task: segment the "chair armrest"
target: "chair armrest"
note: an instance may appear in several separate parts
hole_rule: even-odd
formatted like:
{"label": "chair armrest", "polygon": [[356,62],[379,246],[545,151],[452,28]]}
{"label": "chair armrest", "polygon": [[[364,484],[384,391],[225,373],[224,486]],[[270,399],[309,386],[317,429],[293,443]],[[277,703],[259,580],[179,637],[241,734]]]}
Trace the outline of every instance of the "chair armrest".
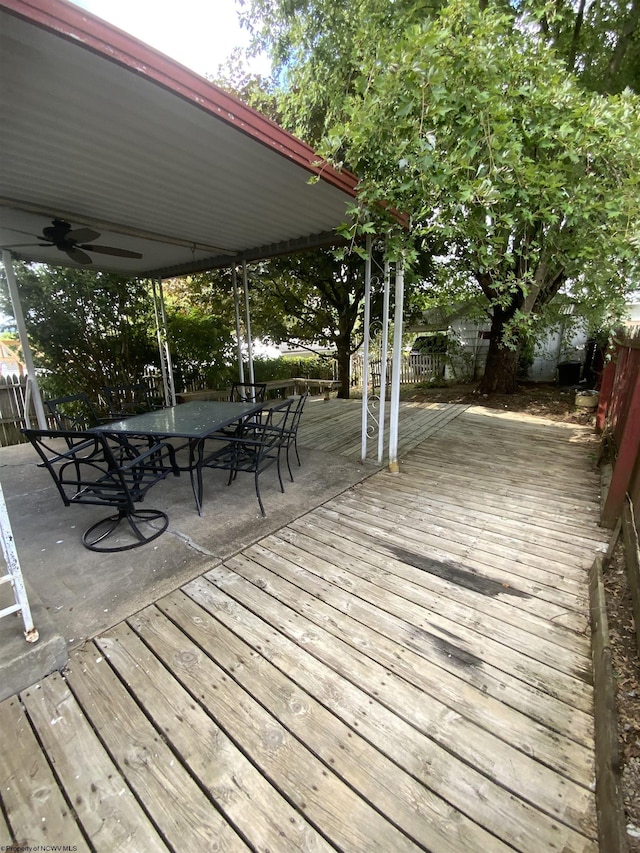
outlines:
{"label": "chair armrest", "polygon": [[124,436],[117,433],[111,433],[103,432],[109,438],[116,437],[122,447],[127,446],[135,455],[118,465],[118,470],[124,473],[133,469],[141,467],[145,467],[146,460],[151,459],[153,464],[159,452],[166,451],[169,458],[170,465],[176,475],[180,473],[177,465],[174,447],[170,443],[162,441],[154,444],[141,451],[138,446],[134,446],[128,442],[123,443]]}
{"label": "chair armrest", "polygon": [[[74,445],[74,447],[58,453],[54,456],[50,457],[49,462],[54,463],[67,459],[74,459],[80,451],[80,453],[90,448],[95,448],[95,441],[93,438],[89,438],[78,444]],[[45,463],[43,462],[37,464],[40,467],[44,467]]]}

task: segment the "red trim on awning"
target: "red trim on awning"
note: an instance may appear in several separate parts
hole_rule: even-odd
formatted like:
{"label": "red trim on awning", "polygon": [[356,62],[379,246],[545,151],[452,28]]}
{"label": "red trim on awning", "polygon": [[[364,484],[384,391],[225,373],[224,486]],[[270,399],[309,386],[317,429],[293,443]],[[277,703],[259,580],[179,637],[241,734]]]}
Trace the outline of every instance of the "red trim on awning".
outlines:
{"label": "red trim on awning", "polygon": [[150,80],[251,137],[325,181],[355,198],[357,179],[351,172],[337,170],[321,159],[312,148],[286,131],[274,122],[187,68],[112,25],[63,0],[0,0],[0,7],[22,18],[88,49],[102,57]]}

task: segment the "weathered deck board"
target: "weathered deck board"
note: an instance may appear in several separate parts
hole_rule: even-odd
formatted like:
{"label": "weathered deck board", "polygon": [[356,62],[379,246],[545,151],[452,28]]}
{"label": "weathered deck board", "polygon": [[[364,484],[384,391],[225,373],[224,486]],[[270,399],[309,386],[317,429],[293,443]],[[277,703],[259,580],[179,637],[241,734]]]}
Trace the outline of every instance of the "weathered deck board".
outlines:
{"label": "weathered deck board", "polygon": [[467,494],[454,485],[448,487],[446,482],[439,482],[437,496],[433,497],[422,489],[411,485],[406,478],[398,478],[392,486],[395,499],[401,504],[406,502],[414,506],[418,496],[420,507],[427,513],[439,511],[442,516],[453,513],[458,517],[464,517],[466,524],[480,526],[493,522],[497,513],[504,525],[513,525],[524,532],[534,532],[543,541],[549,539],[561,549],[564,543],[577,543],[590,549],[599,547],[602,541],[602,531],[595,522],[596,510],[594,504],[593,527],[588,527],[585,520],[577,521],[572,516],[563,520],[537,506],[529,512],[523,512],[524,497],[515,510],[510,500],[502,500],[492,495],[479,495],[475,493],[476,481],[472,478],[466,479]]}
{"label": "weathered deck board", "polygon": [[[437,798],[340,720],[263,656],[255,654],[252,646],[216,621],[206,622],[199,607],[179,592],[157,603],[161,609],[177,624],[276,719],[310,748],[322,761],[392,822],[424,845],[452,843],[452,831],[449,824],[451,810],[447,803]],[[382,833],[377,842],[369,838],[371,814],[351,810],[343,795],[340,808],[350,815],[348,835],[342,840],[335,831],[332,835],[346,849],[366,847],[384,850],[397,849],[398,839],[375,814],[372,820]],[[482,849],[501,849],[494,839],[478,826],[464,817],[459,820],[453,832],[458,846]],[[296,664],[296,652],[289,659],[287,669]],[[199,589],[201,600],[208,601],[202,584]],[[360,838],[354,834],[354,825],[360,824]],[[310,811],[308,802],[300,807]],[[400,841],[400,850],[407,845]],[[344,812],[337,817],[344,820]],[[332,807],[325,803],[325,810]]]}
{"label": "weathered deck board", "polygon": [[[475,700],[468,708],[464,699],[467,690],[466,670],[482,666],[482,662],[459,636],[453,635],[448,639],[415,626],[406,628],[397,620],[388,619],[384,611],[376,612],[377,620],[372,626],[361,621],[368,617],[371,621],[371,608],[361,606],[355,597],[342,605],[350,608],[351,616],[324,601],[326,597],[339,604],[328,588],[316,589],[311,592],[266,570],[265,561],[258,563],[244,557],[238,557],[228,563],[235,573],[266,588],[273,597],[337,638],[348,638],[345,642],[354,649],[342,647],[343,654],[358,654],[358,649],[376,647],[376,664],[385,668],[388,678],[399,692],[407,690],[414,703],[422,695],[423,712],[430,706],[432,719],[447,715],[441,699],[445,695],[458,714],[464,706],[465,718],[472,719],[473,725],[460,724],[470,742],[483,741],[477,748],[476,761],[491,762],[491,752],[497,747],[489,730],[480,737],[475,727],[484,720],[493,732],[498,717],[508,716],[503,708],[497,708],[489,700],[485,702],[471,690]],[[451,668],[449,675],[438,673],[437,661]],[[561,758],[567,765],[573,761],[570,746]],[[511,767],[518,766],[519,756],[511,755]],[[398,683],[400,679],[417,688],[417,692]],[[547,752],[541,738],[536,745],[541,752]],[[582,770],[590,771],[592,763],[587,760],[587,768],[582,762]],[[393,630],[399,635],[396,641],[390,635]],[[558,760],[563,747],[558,741]],[[546,672],[551,680],[558,674]],[[526,670],[526,663],[521,661],[519,666]],[[503,720],[501,725],[510,724]]]}
{"label": "weathered deck board", "polygon": [[419,600],[422,595],[428,595],[432,605],[452,603],[469,608],[471,612],[478,610],[505,623],[514,625],[535,635],[542,636],[570,649],[577,648],[577,634],[587,647],[589,642],[584,633],[584,623],[580,622],[576,628],[560,623],[559,617],[564,615],[564,610],[521,591],[469,571],[464,571],[454,564],[425,557],[412,565],[397,559],[392,551],[372,537],[357,534],[353,529],[333,529],[322,524],[320,519],[306,516],[294,522],[285,530],[279,532],[280,536],[306,550],[321,548],[323,555],[337,550],[344,566],[366,577],[370,577],[370,565],[376,571],[377,583],[394,589],[398,587],[413,600]]}
{"label": "weathered deck board", "polygon": [[[417,570],[379,552],[364,548],[358,549],[345,547],[346,540],[342,538],[340,547],[350,555],[341,562],[353,572],[363,573],[370,578],[375,571],[376,582],[384,589],[400,590],[414,602],[421,603],[426,595],[431,607],[449,609],[451,600],[473,613],[477,610],[500,618],[509,614],[512,609],[511,604],[492,601],[492,596],[500,596],[501,592],[479,584],[468,589],[449,582],[437,584],[438,577],[426,571]],[[469,670],[466,675],[468,681],[487,696],[492,696],[506,705],[528,715],[534,720],[549,726],[554,730],[587,746],[593,743],[591,714],[574,708],[569,719],[565,703],[516,678],[510,677],[501,670],[485,663],[481,669]],[[283,536],[290,532],[297,546],[306,550],[306,543],[300,533],[300,527],[296,526],[295,531],[281,531]],[[524,630],[526,621],[524,611],[517,611],[523,618],[511,616],[511,623]],[[314,527],[313,534],[318,536],[318,528]],[[350,560],[351,555],[355,555],[357,560]],[[576,641],[575,633],[569,635]],[[430,579],[435,579],[435,583],[429,584]],[[567,638],[564,647],[570,645]]]}
{"label": "weathered deck board", "polygon": [[[430,514],[429,525],[433,535],[441,536],[462,549],[468,550],[477,546],[480,533],[491,541],[480,545],[479,549],[510,559],[515,549],[526,547],[527,561],[541,570],[564,577],[566,589],[574,589],[581,584],[572,568],[580,570],[586,553],[592,553],[592,548],[579,550],[575,547],[569,550],[555,547],[550,542],[539,544],[535,537],[529,536],[527,541],[521,532],[508,523],[502,524],[502,519],[497,519],[489,530],[485,522],[478,531],[473,524],[459,523],[458,519],[452,519],[443,515]],[[369,516],[385,519],[390,517],[378,498],[364,494],[346,495],[340,500],[340,508],[345,507],[345,513],[352,513],[352,517]],[[416,531],[413,538],[418,538],[426,522],[426,515],[420,509],[410,509],[398,502],[401,513],[402,526],[408,536],[410,530]],[[391,520],[386,525],[389,530],[398,529]],[[559,578],[553,577],[553,584],[560,583]]]}
{"label": "weathered deck board", "polygon": [[145,805],[145,809],[169,846],[177,849],[196,850],[205,849],[212,838],[216,838],[219,851],[247,851],[247,847],[215,808],[179,761],[102,657],[93,647],[89,646],[75,654],[67,675],[67,682],[102,741],[107,747],[128,785]]}
{"label": "weathered deck board", "polygon": [[[360,459],[362,450],[361,431],[361,400],[312,400],[306,406],[303,418],[300,423],[298,440],[299,446],[339,454],[356,459]],[[398,454],[402,455],[441,429],[465,411],[466,405],[426,404],[402,402],[399,409]],[[372,461],[377,459],[378,438],[376,433],[367,439],[367,458]],[[388,431],[390,407],[387,401],[385,412],[385,422]],[[373,430],[377,429],[373,420],[368,421]]]}
{"label": "weathered deck board", "polygon": [[[133,849],[152,851],[165,851],[165,845],[106,751],[103,747],[61,676],[54,674],[21,694],[21,699],[49,759],[52,763],[64,794],[71,803],[93,848],[97,851],[127,853]],[[54,843],[68,843],[56,839]]]}
{"label": "weathered deck board", "polygon": [[[412,724],[372,697],[360,683],[356,673],[351,674],[348,660],[331,667],[315,653],[315,642],[310,645],[302,623],[300,635],[296,631],[296,618],[291,619],[284,633],[276,612],[271,624],[222,591],[219,577],[216,585],[200,578],[190,584],[183,590],[217,619],[236,632],[241,627],[243,637],[261,654],[377,748],[456,809],[495,834],[515,841],[518,850],[538,851],[537,844],[548,843],[548,849],[561,849],[564,843],[571,849],[582,849],[585,841],[566,827],[514,797],[505,789],[455,757],[430,736],[419,732]],[[434,850],[449,849],[449,843],[433,845]],[[424,831],[438,834],[439,828],[425,827]],[[532,822],[536,827],[537,839],[531,835]],[[451,830],[445,824],[444,831],[448,834]],[[458,846],[457,850],[475,849]]]}
{"label": "weathered deck board", "polygon": [[[229,821],[250,844],[261,850],[282,850],[289,853],[300,850],[324,851],[328,848],[323,840],[255,767],[239,747],[201,704],[206,695],[199,691],[196,700],[163,663],[126,624],[122,624],[97,640],[98,645],[141,706],[172,747],[194,779],[209,795]],[[172,663],[180,672],[196,665],[201,655],[199,649],[181,638]],[[268,743],[268,733],[256,730],[254,737],[264,736]]]}
{"label": "weathered deck board", "polygon": [[[0,730],[2,734],[0,741],[0,785],[3,803],[15,832],[17,839],[28,839],[31,845],[59,844],[62,838],[65,844],[75,845],[78,851],[89,851],[88,847],[65,800],[60,791],[46,757],[41,750],[18,698],[13,697],[0,703]],[[0,844],[9,845],[8,829],[5,822],[0,831]]]}
{"label": "weathered deck board", "polygon": [[[566,822],[571,829],[575,817],[592,833],[595,819],[590,803],[591,797],[588,791],[552,773],[511,746],[500,741],[495,734],[482,729],[440,701],[437,694],[433,696],[411,681],[421,681],[421,672],[404,664],[401,649],[377,637],[364,626],[344,620],[316,599],[305,595],[298,589],[269,579],[267,593],[259,587],[265,585],[264,572],[257,566],[251,571],[245,559],[242,573],[253,574],[256,583],[244,582],[239,573],[240,566],[234,562],[233,573],[224,567],[213,570],[206,576],[251,610],[263,613],[271,623],[330,667],[368,692],[372,702],[378,702],[454,755],[464,764],[469,764],[526,802],[534,804],[552,818]],[[395,667],[403,672],[397,676],[388,666],[395,658],[401,658]],[[271,595],[275,590],[278,595],[277,599]]]}
{"label": "weathered deck board", "polygon": [[200,700],[236,742],[240,742],[258,767],[282,794],[299,809],[312,825],[320,827],[343,849],[357,849],[410,851],[416,849],[415,845],[369,805],[367,801],[342,782],[337,774],[319,759],[312,748],[296,738],[285,725],[241,688],[234,674],[227,672],[212,659],[202,653],[184,652],[185,638],[179,626],[173,624],[158,610],[149,609],[131,618],[130,623],[159,658],[171,666],[173,673],[192,695]]}
{"label": "weathered deck board", "polygon": [[11,834],[3,813],[0,810],[0,845],[4,848],[8,848],[12,842]]}
{"label": "weathered deck board", "polygon": [[[302,542],[299,534],[289,543],[284,530],[281,539],[274,537],[263,543],[266,550],[249,554],[259,562],[268,562],[271,555],[275,556],[274,572],[279,570],[281,562],[285,571],[296,564],[301,568],[368,603],[373,609],[386,610],[389,636],[398,639],[407,632],[406,645],[410,648],[419,648],[420,632],[414,630],[426,625],[433,636],[425,636],[425,640],[439,643],[449,656],[455,655],[455,646],[448,638],[460,638],[469,657],[476,654],[475,649],[481,650],[483,659],[488,663],[497,648],[496,658],[502,653],[510,659],[510,649],[515,648],[519,653],[564,672],[589,675],[588,658],[580,648],[570,649],[568,640],[562,645],[553,643],[550,639],[531,634],[520,624],[511,624],[487,613],[481,622],[476,618],[470,601],[463,603],[444,596],[435,596],[429,591],[387,571],[375,572],[371,565],[353,565],[335,552],[330,556],[325,550],[322,557],[311,556],[308,544]],[[345,603],[353,614],[350,597]],[[360,605],[365,610],[363,621],[369,623],[364,605]],[[503,661],[500,672],[508,667]],[[291,559],[283,562],[283,554]],[[501,646],[505,646],[508,651],[502,652]]]}
{"label": "weathered deck board", "polygon": [[[581,778],[593,772],[593,762],[589,750],[569,742],[563,743],[543,726],[531,725],[531,721],[480,691],[467,680],[465,669],[472,667],[482,668],[482,659],[476,654],[478,650],[469,635],[461,631],[454,633],[438,630],[433,621],[427,622],[430,630],[403,620],[386,611],[394,607],[391,599],[385,610],[354,603],[353,596],[345,596],[323,584],[309,581],[299,588],[310,595],[298,595],[305,613],[314,605],[313,596],[323,599],[323,606],[317,605],[317,622],[323,625],[330,619],[339,626],[339,632],[357,639],[357,644],[365,647],[373,642],[371,632],[377,632],[378,660],[391,671],[432,695],[436,695],[451,708],[491,732],[499,730],[506,740],[516,742],[527,733],[536,744],[537,757],[558,771]],[[282,589],[281,582],[268,578],[280,596],[286,596],[289,588]],[[277,562],[263,556],[258,565],[264,568]],[[287,574],[285,565],[281,562],[278,574]],[[354,584],[353,593],[357,596],[360,591]],[[444,667],[445,661],[452,673]]]}
{"label": "weathered deck board", "polygon": [[[385,543],[399,559],[410,564],[420,560],[425,553],[436,560],[450,561],[456,565],[464,564],[509,587],[514,588],[561,605],[567,610],[575,610],[582,614],[586,606],[588,595],[579,582],[568,579],[557,572],[550,572],[548,563],[535,555],[526,555],[516,548],[494,546],[487,536],[460,542],[460,538],[466,535],[463,531],[451,531],[436,522],[419,530],[400,523],[400,516],[395,523],[374,513],[368,513],[354,508],[353,504],[345,502],[341,505],[333,504],[318,508],[317,512],[330,523],[340,524],[377,538]],[[561,565],[556,567],[561,572]]]}
{"label": "weathered deck board", "polygon": [[[139,612],[73,654],[67,676],[56,675],[0,706],[0,726],[11,735],[0,742],[0,836],[64,844],[77,835],[79,849],[136,850],[308,851],[473,853],[499,851],[597,853],[597,829],[594,794],[593,699],[588,622],[588,568],[608,537],[597,526],[598,489],[587,430],[473,408],[403,404],[400,417],[406,431],[400,476],[380,471]],[[359,457],[360,407],[346,400],[312,403],[298,443],[304,447]],[[25,761],[32,773],[19,775]]]}

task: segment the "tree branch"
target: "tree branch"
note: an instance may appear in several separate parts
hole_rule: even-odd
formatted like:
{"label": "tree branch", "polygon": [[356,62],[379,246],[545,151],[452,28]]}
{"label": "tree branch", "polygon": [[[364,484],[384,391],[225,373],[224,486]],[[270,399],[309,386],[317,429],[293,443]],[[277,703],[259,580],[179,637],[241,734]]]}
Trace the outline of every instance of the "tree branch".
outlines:
{"label": "tree branch", "polygon": [[633,0],[628,16],[621,29],[620,34],[610,59],[604,79],[604,91],[611,92],[615,78],[619,72],[626,53],[635,31],[640,21],[640,4],[639,0]]}
{"label": "tree branch", "polygon": [[580,0],[579,6],[577,11],[570,45],[567,57],[567,62],[568,70],[572,72],[574,71],[578,47],[584,15],[586,0]]}

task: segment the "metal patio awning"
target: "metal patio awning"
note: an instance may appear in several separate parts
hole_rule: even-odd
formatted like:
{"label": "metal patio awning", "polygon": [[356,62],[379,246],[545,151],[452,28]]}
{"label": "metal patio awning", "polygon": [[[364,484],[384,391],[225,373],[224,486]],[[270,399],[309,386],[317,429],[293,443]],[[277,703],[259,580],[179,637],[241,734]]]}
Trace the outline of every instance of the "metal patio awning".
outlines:
{"label": "metal patio awning", "polygon": [[[326,245],[337,242],[336,228],[348,218],[347,210],[357,193],[357,178],[322,161],[313,149],[207,80],[108,23],[63,0],[0,0],[0,246],[8,251],[7,257],[73,267],[79,264],[65,252],[60,240],[42,238],[46,227],[84,233],[92,268],[157,280]],[[92,245],[126,251],[141,257],[126,257],[90,250]],[[37,395],[34,368],[28,371]]]}
{"label": "metal patio awning", "polygon": [[310,147],[208,81],[122,31],[63,0],[0,0],[0,246],[9,248],[15,258],[72,266],[76,263],[57,247],[38,245],[38,238],[54,219],[66,220],[73,229],[89,228],[100,235],[88,242],[127,250],[143,255],[138,259],[91,253],[92,268],[154,278],[174,276],[331,243],[356,191],[356,177],[323,163]]}

